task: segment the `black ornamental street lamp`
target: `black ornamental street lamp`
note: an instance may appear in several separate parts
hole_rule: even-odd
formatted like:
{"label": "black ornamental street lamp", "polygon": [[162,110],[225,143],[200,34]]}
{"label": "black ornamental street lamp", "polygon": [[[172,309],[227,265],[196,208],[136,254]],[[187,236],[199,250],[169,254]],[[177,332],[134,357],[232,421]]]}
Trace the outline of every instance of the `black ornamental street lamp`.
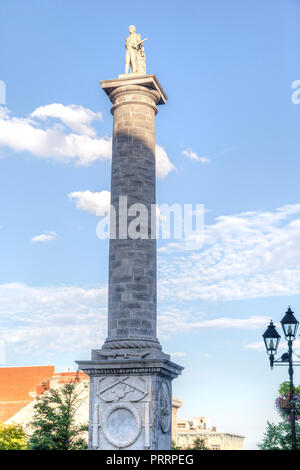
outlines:
{"label": "black ornamental street lamp", "polygon": [[299,323],[295,317],[291,307],[288,307],[288,309],[281,321],[281,323],[285,338],[288,343],[288,352],[283,354],[279,360],[275,360],[276,355],[281,337],[278,333],[275,326],[272,321],[263,335],[267,353],[269,356],[271,369],[273,369],[273,365],[289,365],[289,370],[290,394],[289,393],[291,423],[292,445],[293,450],[297,450],[296,441],[295,416],[295,405],[293,397],[294,396],[293,373],[293,365],[300,365],[300,361],[293,361],[293,341],[295,340]]}
{"label": "black ornamental street lamp", "polygon": [[270,357],[270,361],[271,369],[273,368],[274,360],[277,351],[281,336],[278,333],[275,326],[274,325],[272,319],[267,329],[263,336],[267,353]]}
{"label": "black ornamental street lamp", "polygon": [[295,339],[299,323],[296,318],[295,319],[294,313],[291,309],[290,305],[285,315],[281,321],[281,323],[284,333],[285,337],[287,341],[292,341]]}

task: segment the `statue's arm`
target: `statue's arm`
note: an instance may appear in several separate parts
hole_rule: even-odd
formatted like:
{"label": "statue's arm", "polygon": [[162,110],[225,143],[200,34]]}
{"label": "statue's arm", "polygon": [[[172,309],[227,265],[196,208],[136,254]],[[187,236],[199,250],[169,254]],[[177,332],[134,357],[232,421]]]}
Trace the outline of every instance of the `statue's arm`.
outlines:
{"label": "statue's arm", "polygon": [[140,34],[136,34],[135,41],[134,45],[133,43],[133,48],[136,49],[138,49],[138,44],[141,39],[141,35]]}

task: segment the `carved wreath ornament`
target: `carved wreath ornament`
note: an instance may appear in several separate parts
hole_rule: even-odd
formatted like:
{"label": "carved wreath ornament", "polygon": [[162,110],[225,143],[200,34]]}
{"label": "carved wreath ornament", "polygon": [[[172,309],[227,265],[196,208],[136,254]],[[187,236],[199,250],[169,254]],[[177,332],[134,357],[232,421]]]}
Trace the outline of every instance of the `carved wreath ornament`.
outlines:
{"label": "carved wreath ornament", "polygon": [[138,411],[131,404],[127,403],[128,404],[118,404],[110,405],[104,414],[102,426],[104,435],[109,442],[118,449],[126,448],[133,444],[139,436],[142,428],[141,421]]}

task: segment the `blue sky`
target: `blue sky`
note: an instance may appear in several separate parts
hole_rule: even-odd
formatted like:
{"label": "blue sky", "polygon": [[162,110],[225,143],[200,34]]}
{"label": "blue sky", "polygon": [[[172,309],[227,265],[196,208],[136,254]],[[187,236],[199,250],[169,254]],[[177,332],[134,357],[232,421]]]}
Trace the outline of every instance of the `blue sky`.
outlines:
{"label": "blue sky", "polygon": [[300,262],[299,137],[300,106],[292,103],[292,83],[300,78],[300,2],[289,0],[238,1],[222,0],[152,1],[151,5],[138,1],[109,3],[99,0],[43,0],[10,0],[0,5],[2,55],[0,79],[7,85],[6,104],[0,106],[0,257],[0,309],[2,338],[6,347],[6,366],[55,364],[57,370],[74,367],[74,360],[88,358],[92,347],[99,347],[105,337],[107,290],[108,242],[97,239],[95,208],[104,205],[110,186],[110,140],[112,125],[109,102],[97,81],[117,77],[124,68],[124,42],[129,24],[135,24],[139,33],[150,38],[145,45],[148,73],[155,73],[169,98],[167,105],[160,108],[157,118],[157,203],[204,204],[206,242],[200,252],[185,252],[179,242],[173,249],[165,242],[158,254],[159,278],[159,335],[165,350],[186,370],[174,383],[173,394],[183,400],[182,417],[209,416],[218,429],[247,435],[245,448],[253,448],[260,439],[267,419],[277,420],[273,404],[278,384],[287,377],[287,371],[280,368],[270,371],[260,336],[271,317],[277,323],[290,303],[300,319]]}

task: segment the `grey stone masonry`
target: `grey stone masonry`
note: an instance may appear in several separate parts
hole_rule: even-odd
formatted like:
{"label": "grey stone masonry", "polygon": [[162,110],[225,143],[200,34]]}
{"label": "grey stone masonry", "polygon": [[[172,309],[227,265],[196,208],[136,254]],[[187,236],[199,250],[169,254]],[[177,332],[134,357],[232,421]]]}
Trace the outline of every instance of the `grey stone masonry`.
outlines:
{"label": "grey stone masonry", "polygon": [[181,372],[182,368],[171,362],[163,359],[131,360],[121,358],[104,361],[78,361],[78,366],[90,376],[89,436],[89,449],[96,450],[171,450],[172,385],[172,379],[176,378]]}
{"label": "grey stone masonry", "polygon": [[[111,193],[111,202],[114,207],[116,216],[116,229],[115,238],[110,238],[109,263],[108,323],[108,335],[101,349],[93,349],[90,361],[76,361],[80,369],[86,372],[90,377],[89,449],[100,450],[112,450],[171,449],[172,380],[180,374],[183,368],[172,362],[169,355],[163,352],[157,337],[156,258],[155,224],[151,220],[151,207],[156,201],[155,186],[156,182],[155,167],[155,117],[158,105],[166,102],[167,98],[154,74],[101,81],[102,87],[112,101],[113,127]],[[142,204],[147,210],[147,229],[132,238],[128,232],[131,223],[135,221]],[[129,211],[124,223],[122,207],[118,207],[121,199]]]}
{"label": "grey stone masonry", "polygon": [[[156,283],[156,256],[155,221],[151,219],[151,207],[156,201],[155,148],[155,116],[157,112],[156,104],[163,104],[167,99],[155,76],[147,76],[101,81],[102,87],[113,104],[112,113],[114,117],[113,130],[111,187],[111,204],[115,207],[116,221],[116,239],[110,239],[109,262],[108,319],[108,336],[104,347],[122,347],[121,340],[127,339],[126,346],[139,344],[143,341],[146,346],[158,347],[156,319],[157,288]],[[128,228],[131,222],[139,213],[127,216],[127,221],[120,225],[120,200],[122,196],[127,198],[125,210],[136,204],[142,204],[147,208],[148,232],[144,234],[144,239],[131,239],[128,235]]]}

